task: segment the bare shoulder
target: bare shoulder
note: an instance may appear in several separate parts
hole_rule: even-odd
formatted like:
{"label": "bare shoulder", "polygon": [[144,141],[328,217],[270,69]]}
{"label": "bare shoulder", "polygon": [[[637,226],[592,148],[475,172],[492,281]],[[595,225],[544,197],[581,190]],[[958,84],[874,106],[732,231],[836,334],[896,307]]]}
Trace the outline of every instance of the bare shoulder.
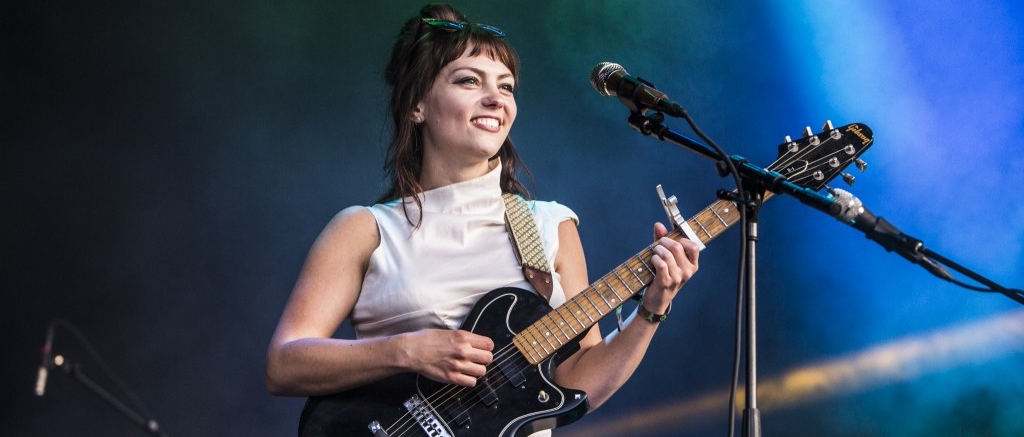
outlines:
{"label": "bare shoulder", "polygon": [[336,214],[326,226],[317,240],[316,246],[321,249],[343,249],[347,253],[355,255],[359,258],[366,258],[379,245],[380,236],[375,217],[368,207],[362,206],[353,206],[344,209]]}

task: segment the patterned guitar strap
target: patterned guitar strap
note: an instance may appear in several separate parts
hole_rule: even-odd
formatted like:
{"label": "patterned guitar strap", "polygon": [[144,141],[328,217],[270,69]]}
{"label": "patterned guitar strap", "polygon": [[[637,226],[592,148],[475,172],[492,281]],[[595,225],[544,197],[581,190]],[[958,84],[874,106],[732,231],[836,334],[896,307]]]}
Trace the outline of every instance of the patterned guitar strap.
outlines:
{"label": "patterned guitar strap", "polygon": [[503,193],[502,197],[506,206],[505,218],[512,244],[523,270],[525,277],[544,298],[550,302],[553,289],[552,276],[547,259],[544,252],[537,225],[526,201],[518,195]]}

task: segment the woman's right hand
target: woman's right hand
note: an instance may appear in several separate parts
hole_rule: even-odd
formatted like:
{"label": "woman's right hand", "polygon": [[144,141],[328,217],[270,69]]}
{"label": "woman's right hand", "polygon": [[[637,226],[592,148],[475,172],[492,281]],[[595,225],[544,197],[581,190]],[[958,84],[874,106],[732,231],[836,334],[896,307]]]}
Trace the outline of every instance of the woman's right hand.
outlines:
{"label": "woman's right hand", "polygon": [[486,373],[486,367],[493,359],[494,342],[488,337],[462,330],[427,329],[404,334],[401,346],[406,366],[413,371],[439,382],[474,388],[477,379]]}

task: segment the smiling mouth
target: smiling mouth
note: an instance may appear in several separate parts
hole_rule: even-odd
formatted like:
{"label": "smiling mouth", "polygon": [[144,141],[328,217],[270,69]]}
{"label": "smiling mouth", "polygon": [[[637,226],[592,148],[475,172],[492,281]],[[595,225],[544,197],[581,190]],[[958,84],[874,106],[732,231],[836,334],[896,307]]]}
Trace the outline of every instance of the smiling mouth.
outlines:
{"label": "smiling mouth", "polygon": [[472,120],[473,123],[486,128],[491,129],[495,129],[499,127],[500,123],[498,119],[494,118],[484,117],[476,118]]}

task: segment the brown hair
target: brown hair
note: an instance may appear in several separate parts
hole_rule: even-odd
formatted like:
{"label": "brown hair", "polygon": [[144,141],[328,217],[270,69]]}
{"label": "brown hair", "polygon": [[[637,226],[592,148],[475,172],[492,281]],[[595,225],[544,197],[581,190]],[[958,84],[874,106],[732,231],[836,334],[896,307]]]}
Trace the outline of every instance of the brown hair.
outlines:
{"label": "brown hair", "polygon": [[[391,180],[391,186],[377,202],[384,202],[412,196],[417,206],[421,206],[419,178],[422,170],[423,145],[418,126],[411,121],[410,115],[415,107],[425,96],[443,67],[463,55],[468,47],[472,47],[471,56],[485,54],[491,58],[504,63],[518,84],[520,66],[518,55],[501,37],[474,26],[467,26],[456,32],[435,29],[421,20],[425,18],[467,23],[466,17],[448,4],[431,4],[426,6],[415,16],[407,20],[399,33],[383,76],[391,89],[390,110],[394,125],[393,135],[387,151],[384,169]],[[517,169],[522,168],[529,177],[529,172],[521,161],[511,140],[507,137],[496,156],[502,163],[500,183],[502,192],[528,196],[528,189],[517,179]],[[405,210],[410,224],[415,223]]]}

